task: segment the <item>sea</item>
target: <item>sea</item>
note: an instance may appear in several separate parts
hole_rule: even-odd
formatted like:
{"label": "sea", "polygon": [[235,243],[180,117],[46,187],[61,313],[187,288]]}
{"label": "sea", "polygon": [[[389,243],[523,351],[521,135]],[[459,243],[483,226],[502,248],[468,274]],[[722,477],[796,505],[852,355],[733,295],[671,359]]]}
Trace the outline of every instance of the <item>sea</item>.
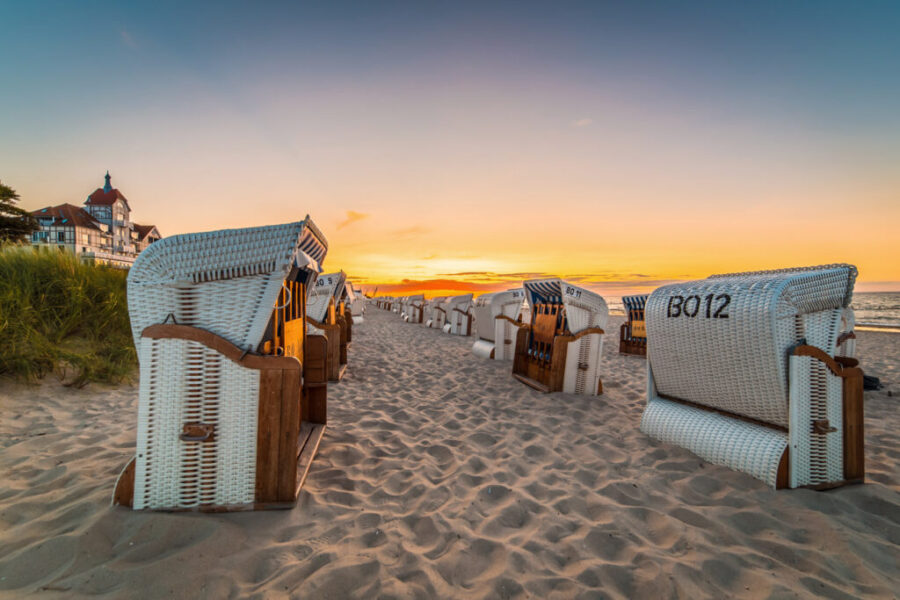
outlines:
{"label": "sea", "polygon": [[[900,292],[856,292],[851,303],[855,313],[856,325],[863,327],[867,326],[881,328],[900,329]],[[612,314],[624,314],[624,308],[620,297],[607,297],[608,305]]]}

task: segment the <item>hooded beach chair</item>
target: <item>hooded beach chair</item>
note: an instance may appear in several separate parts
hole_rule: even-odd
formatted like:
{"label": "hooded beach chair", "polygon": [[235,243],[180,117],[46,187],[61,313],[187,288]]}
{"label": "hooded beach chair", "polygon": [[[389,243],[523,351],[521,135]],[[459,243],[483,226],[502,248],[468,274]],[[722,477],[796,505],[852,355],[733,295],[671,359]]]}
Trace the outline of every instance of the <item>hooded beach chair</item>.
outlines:
{"label": "hooded beach chair", "polygon": [[403,317],[406,322],[417,324],[423,323],[424,309],[425,300],[423,294],[419,294],[417,295],[409,296],[406,301],[405,310]]}
{"label": "hooded beach chair", "polygon": [[426,302],[425,313],[425,324],[429,327],[438,329],[442,329],[446,321],[446,315],[445,304],[448,297],[442,296],[430,299]]}
{"label": "hooded beach chair", "polygon": [[327,368],[330,381],[340,381],[347,367],[347,346],[348,340],[346,319],[341,314],[338,307],[340,298],[343,293],[346,276],[344,272],[339,272],[320,275],[310,293],[307,315],[309,333],[323,335],[327,341]]}
{"label": "hooded beach chair", "polygon": [[363,323],[366,305],[366,297],[361,291],[356,289],[349,281],[346,285],[347,289],[347,300],[353,324],[357,325]]}
{"label": "hooded beach chair", "polygon": [[525,294],[522,288],[501,292],[484,294],[475,299],[473,310],[476,334],[479,338],[473,345],[473,353],[478,357],[500,360],[513,360],[515,339],[518,328],[521,309]]}
{"label": "hooded beach chair", "polygon": [[624,354],[646,356],[647,342],[644,313],[648,295],[635,295],[631,296],[624,296],[622,299],[624,310],[626,314],[626,321],[620,326],[620,336],[619,353]]}
{"label": "hooded beach chair", "polygon": [[452,297],[445,301],[444,307],[445,315],[445,322],[441,331],[455,335],[467,336],[471,335],[472,329],[473,316],[471,311],[473,294],[472,293]]}
{"label": "hooded beach chair", "polygon": [[309,384],[324,382],[324,340],[306,336],[306,292],[328,250],[325,238],[308,217],[303,221],[281,225],[172,236],[153,243],[137,257],[127,280],[129,312],[140,368],[136,455],[119,476],[112,503],[141,509],[218,511],[293,507],[325,429],[326,403]]}
{"label": "hooded beach chair", "polygon": [[523,285],[527,301],[531,308],[530,321],[520,326],[517,333],[513,364],[513,376],[525,384],[544,392],[560,391],[589,395],[602,395],[602,384],[599,367],[602,355],[602,338],[608,319],[608,307],[601,295],[557,279],[527,280]]}
{"label": "hooded beach chair", "polygon": [[864,480],[862,371],[853,362],[834,356],[843,310],[849,305],[857,272],[851,264],[722,275],[662,287],[652,292],[646,306],[648,341],[648,400],[640,426],[643,432],[659,440],[684,447],[705,460],[747,473],[775,488],[815,487],[825,488]]}

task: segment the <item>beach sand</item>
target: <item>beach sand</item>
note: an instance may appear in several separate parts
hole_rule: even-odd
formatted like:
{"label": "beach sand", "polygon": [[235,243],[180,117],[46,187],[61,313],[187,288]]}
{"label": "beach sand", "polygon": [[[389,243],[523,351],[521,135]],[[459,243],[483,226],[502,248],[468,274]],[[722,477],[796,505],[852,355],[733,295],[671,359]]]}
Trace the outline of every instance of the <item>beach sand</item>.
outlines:
{"label": "beach sand", "polygon": [[887,390],[866,393],[867,484],[823,492],[804,490],[774,492],[752,477],[701,461],[687,451],[651,440],[637,430],[645,398],[645,360],[617,355],[618,318],[612,320],[604,347],[604,396],[542,395],[511,379],[510,364],[479,360],[469,351],[473,340],[399,322],[399,316],[370,307],[364,324],[355,327],[348,372],[342,383],[329,385],[328,428],[297,507],[289,511],[206,514],[139,513],[109,505],[117,474],[134,453],[137,393],[135,385],[69,390],[51,379],[35,386],[0,382],[0,599],[32,594],[43,597],[315,598],[528,598],[697,598],[894,597],[900,577],[900,414],[900,334],[860,332],[858,353],[867,372],[882,378]]}

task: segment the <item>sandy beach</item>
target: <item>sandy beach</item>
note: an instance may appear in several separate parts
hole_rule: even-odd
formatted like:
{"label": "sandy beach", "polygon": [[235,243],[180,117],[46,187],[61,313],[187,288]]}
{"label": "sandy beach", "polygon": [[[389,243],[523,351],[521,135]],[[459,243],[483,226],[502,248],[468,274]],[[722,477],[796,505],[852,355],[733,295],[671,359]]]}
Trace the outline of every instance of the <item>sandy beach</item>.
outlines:
{"label": "sandy beach", "polygon": [[0,381],[0,597],[213,598],[702,598],[895,598],[900,572],[900,420],[897,409],[900,386],[900,334],[859,332],[858,354],[867,373],[881,377],[885,390],[866,393],[866,484],[824,492],[801,490],[775,492],[747,475],[703,462],[686,451],[651,440],[637,429],[645,398],[645,360],[617,355],[618,318],[612,318],[604,346],[604,395],[598,398],[538,393],[511,379],[509,363],[482,361],[470,352],[473,340],[399,322],[399,316],[370,307],[364,324],[355,328],[348,372],[343,382],[329,386],[328,429],[295,510],[220,514],[141,513],[109,506],[116,477],[135,449],[137,385],[69,389],[50,378],[36,387]]}

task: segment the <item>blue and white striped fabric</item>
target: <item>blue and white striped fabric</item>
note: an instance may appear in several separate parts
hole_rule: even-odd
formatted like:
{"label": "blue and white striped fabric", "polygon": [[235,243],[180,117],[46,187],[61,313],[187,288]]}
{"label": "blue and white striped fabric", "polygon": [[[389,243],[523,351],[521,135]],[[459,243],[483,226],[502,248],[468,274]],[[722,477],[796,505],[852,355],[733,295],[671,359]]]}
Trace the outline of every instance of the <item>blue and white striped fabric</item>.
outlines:
{"label": "blue and white striped fabric", "polygon": [[562,281],[559,279],[547,279],[543,280],[535,280],[523,282],[523,286],[526,292],[529,304],[533,307],[535,304],[544,303],[562,303]]}
{"label": "blue and white striped fabric", "polygon": [[631,296],[625,296],[621,298],[627,315],[629,315],[636,310],[644,310],[649,295],[635,295]]}

